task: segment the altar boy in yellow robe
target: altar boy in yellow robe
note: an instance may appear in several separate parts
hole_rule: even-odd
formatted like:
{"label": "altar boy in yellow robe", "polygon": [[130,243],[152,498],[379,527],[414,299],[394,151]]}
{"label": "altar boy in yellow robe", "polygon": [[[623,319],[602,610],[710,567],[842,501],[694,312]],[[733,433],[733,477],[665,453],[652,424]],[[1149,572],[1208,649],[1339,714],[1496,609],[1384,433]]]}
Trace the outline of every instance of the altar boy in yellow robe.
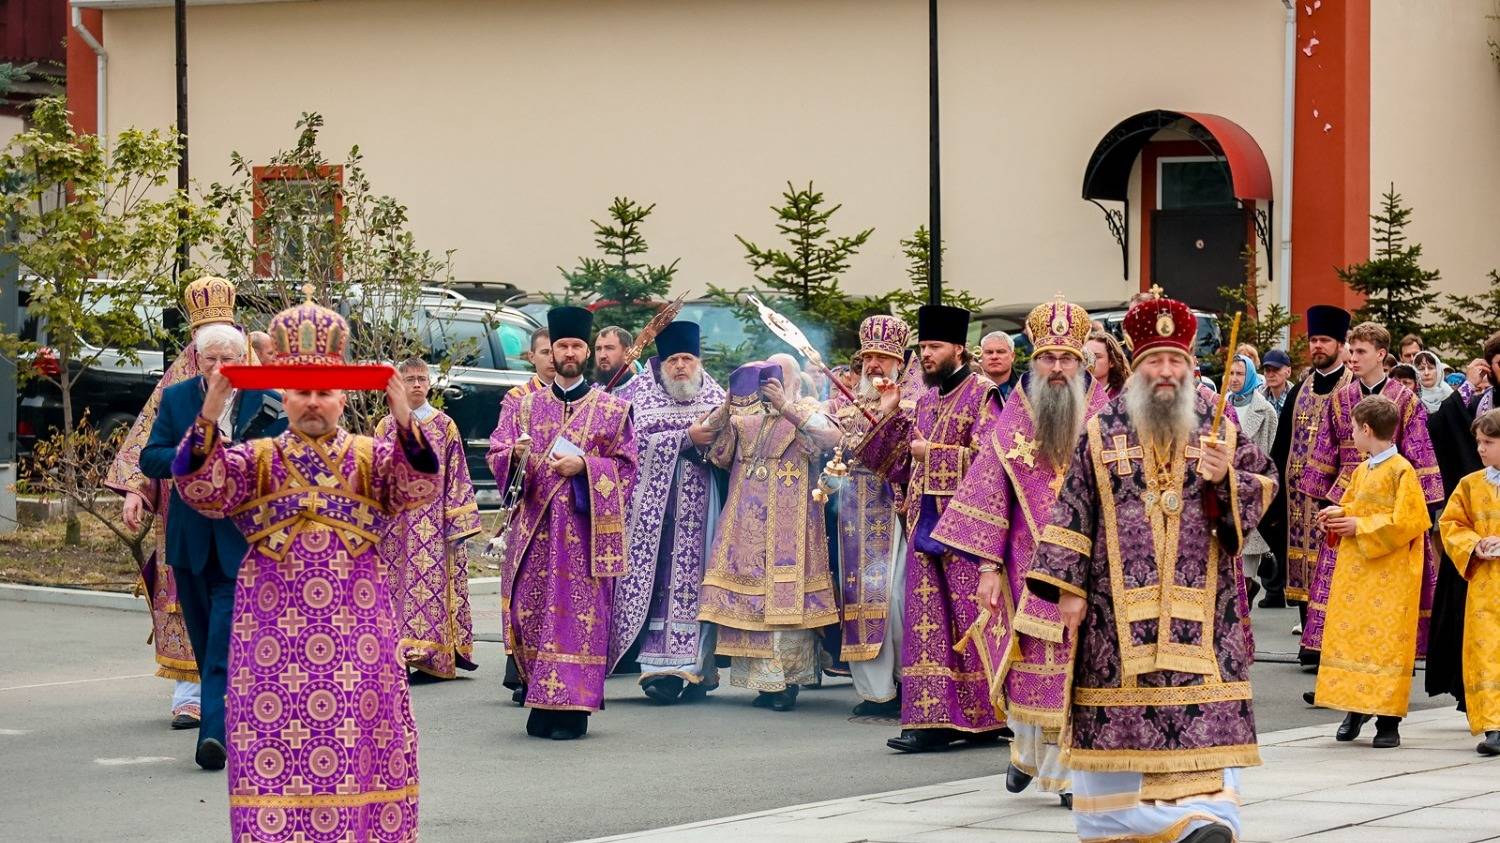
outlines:
{"label": "altar boy in yellow robe", "polygon": [[1375,748],[1399,747],[1399,722],[1406,714],[1415,659],[1423,566],[1423,536],[1431,523],[1417,471],[1398,451],[1393,441],[1401,420],[1397,404],[1382,395],[1372,395],[1361,400],[1352,411],[1354,445],[1368,456],[1355,472],[1338,506],[1327,507],[1318,514],[1332,542],[1337,541],[1337,564],[1332,582],[1315,698],[1319,706],[1350,712],[1336,732],[1336,741],[1353,741],[1372,716],[1376,718]]}
{"label": "altar boy in yellow robe", "polygon": [[1485,735],[1476,748],[1480,755],[1500,756],[1500,410],[1489,410],[1473,423],[1480,457],[1485,468],[1461,479],[1440,518],[1440,530],[1448,555],[1468,583],[1462,661],[1467,713],[1472,733]]}

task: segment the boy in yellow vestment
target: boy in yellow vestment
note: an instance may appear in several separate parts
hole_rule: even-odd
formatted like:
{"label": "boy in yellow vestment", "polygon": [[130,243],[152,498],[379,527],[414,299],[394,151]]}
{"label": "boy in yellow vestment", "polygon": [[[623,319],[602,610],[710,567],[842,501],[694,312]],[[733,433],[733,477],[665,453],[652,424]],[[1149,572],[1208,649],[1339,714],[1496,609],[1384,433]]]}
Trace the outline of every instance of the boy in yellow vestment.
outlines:
{"label": "boy in yellow vestment", "polygon": [[1440,519],[1440,530],[1450,558],[1468,583],[1462,661],[1467,713],[1472,733],[1486,736],[1476,749],[1481,755],[1500,756],[1500,410],[1490,410],[1474,422],[1479,455],[1486,469],[1464,477],[1456,487]]}
{"label": "boy in yellow vestment", "polygon": [[1327,507],[1318,514],[1331,540],[1338,542],[1337,564],[1332,582],[1315,698],[1320,706],[1349,712],[1335,736],[1338,741],[1353,741],[1370,717],[1376,717],[1375,748],[1399,747],[1399,721],[1406,715],[1416,651],[1423,564],[1423,534],[1432,524],[1416,469],[1398,452],[1393,440],[1401,420],[1398,405],[1381,394],[1362,398],[1353,411],[1353,443],[1368,458],[1358,466],[1338,506]]}

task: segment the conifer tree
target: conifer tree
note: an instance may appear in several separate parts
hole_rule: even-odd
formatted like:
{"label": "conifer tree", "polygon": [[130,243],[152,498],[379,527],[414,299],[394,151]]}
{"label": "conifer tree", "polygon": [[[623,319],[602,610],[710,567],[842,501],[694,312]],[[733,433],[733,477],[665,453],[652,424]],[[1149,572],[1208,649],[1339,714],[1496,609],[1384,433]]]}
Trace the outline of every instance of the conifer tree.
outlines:
{"label": "conifer tree", "polygon": [[1355,312],[1355,321],[1374,321],[1384,326],[1394,338],[1423,331],[1422,315],[1427,302],[1432,299],[1431,284],[1440,278],[1439,271],[1423,269],[1420,263],[1422,248],[1420,244],[1408,243],[1404,230],[1412,218],[1412,210],[1405,206],[1393,185],[1382,197],[1380,213],[1371,215],[1375,253],[1371,259],[1337,270],[1338,277],[1349,287],[1365,297],[1365,305]]}
{"label": "conifer tree", "polygon": [[602,257],[580,257],[578,267],[571,271],[558,267],[566,282],[566,298],[571,301],[578,298],[609,302],[595,312],[594,324],[601,327],[615,325],[636,333],[656,313],[656,305],[668,297],[680,258],[663,265],[651,265],[642,259],[649,247],[641,231],[642,225],[655,208],[655,204],[644,206],[626,197],[615,197],[608,211],[610,222],[591,221],[594,226],[594,242]]}
{"label": "conifer tree", "polygon": [[[907,270],[909,286],[889,294],[887,300],[893,312],[909,325],[916,325],[918,309],[929,302],[931,241],[928,229],[924,225],[918,227],[909,239],[900,240],[903,254],[908,260]],[[977,297],[968,291],[945,284],[941,292],[941,303],[975,312],[990,303],[991,299]]]}

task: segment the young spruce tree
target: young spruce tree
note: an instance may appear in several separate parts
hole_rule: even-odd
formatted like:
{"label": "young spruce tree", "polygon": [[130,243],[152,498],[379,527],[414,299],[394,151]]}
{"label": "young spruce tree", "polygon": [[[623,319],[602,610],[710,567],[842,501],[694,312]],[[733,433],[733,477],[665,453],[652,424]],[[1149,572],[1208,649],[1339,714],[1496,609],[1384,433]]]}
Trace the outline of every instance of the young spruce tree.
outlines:
{"label": "young spruce tree", "polygon": [[594,321],[597,327],[620,326],[634,333],[646,324],[655,313],[660,302],[667,298],[680,258],[664,265],[650,265],[641,258],[649,248],[640,228],[655,208],[654,204],[644,206],[626,197],[615,197],[608,211],[610,222],[604,224],[594,219],[594,242],[603,257],[580,257],[578,267],[571,271],[558,267],[566,282],[566,300],[589,298],[610,303],[596,311]]}
{"label": "young spruce tree", "polygon": [[1335,271],[1348,287],[1366,297],[1365,305],[1355,313],[1355,321],[1373,321],[1381,324],[1389,331],[1393,341],[1409,333],[1421,333],[1423,326],[1422,313],[1431,298],[1430,285],[1441,277],[1439,271],[1423,269],[1420,263],[1422,245],[1408,242],[1404,230],[1411,220],[1412,210],[1404,205],[1392,186],[1382,197],[1380,213],[1371,215],[1375,253],[1371,259]]}

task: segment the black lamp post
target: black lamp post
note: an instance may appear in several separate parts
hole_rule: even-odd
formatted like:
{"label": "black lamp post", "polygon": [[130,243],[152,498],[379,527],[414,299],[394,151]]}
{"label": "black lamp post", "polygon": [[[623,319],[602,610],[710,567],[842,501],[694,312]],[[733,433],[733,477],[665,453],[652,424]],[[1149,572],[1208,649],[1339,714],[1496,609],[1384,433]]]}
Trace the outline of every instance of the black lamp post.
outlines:
{"label": "black lamp post", "polygon": [[[176,120],[179,137],[177,186],[182,196],[186,197],[189,186],[187,68],[186,0],[174,0],[176,108]],[[181,289],[181,276],[188,269],[189,249],[186,234],[187,221],[185,208],[179,210],[179,232],[176,261],[174,267],[174,288]],[[173,339],[182,328],[182,314],[175,302],[168,302],[163,309],[164,328],[167,335],[164,364],[169,363],[173,356]]]}
{"label": "black lamp post", "polygon": [[937,0],[929,0],[929,229],[929,304],[941,304],[942,272],[941,192],[940,171],[938,5]]}

